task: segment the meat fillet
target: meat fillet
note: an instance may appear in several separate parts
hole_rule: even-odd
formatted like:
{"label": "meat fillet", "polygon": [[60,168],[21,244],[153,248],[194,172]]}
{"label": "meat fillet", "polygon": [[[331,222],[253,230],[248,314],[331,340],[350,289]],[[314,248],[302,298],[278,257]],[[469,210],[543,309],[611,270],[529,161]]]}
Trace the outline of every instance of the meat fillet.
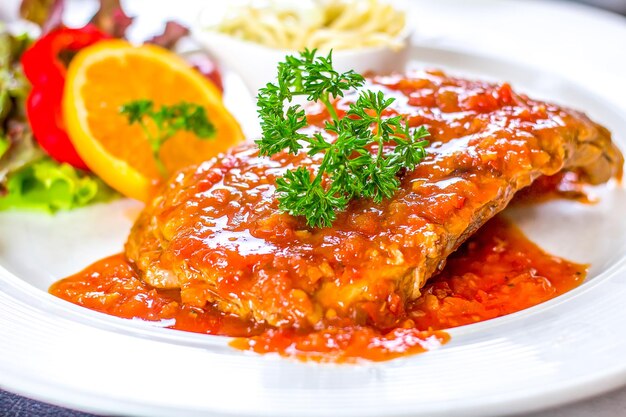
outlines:
{"label": "meat fillet", "polygon": [[[273,325],[313,326],[325,318],[348,317],[361,323],[372,322],[384,325],[386,318],[400,313],[407,301],[416,298],[426,280],[442,268],[449,254],[494,215],[504,208],[518,190],[531,184],[536,178],[566,169],[576,171],[589,183],[596,184],[621,175],[623,160],[608,131],[580,113],[515,94],[507,84],[495,85],[449,77],[437,71],[369,77],[367,88],[380,89],[397,99],[388,115],[404,114],[412,126],[426,125],[431,135],[427,158],[413,171],[402,173],[401,187],[392,198],[378,205],[369,200],[354,200],[330,228],[312,229],[303,220],[278,211],[274,182],[287,169],[303,165],[315,171],[321,159],[280,154],[271,158],[259,157],[254,145],[245,144],[220,157],[176,174],[141,214],[129,237],[125,252],[147,283],[160,288],[180,288],[183,302],[202,307],[208,302],[227,312]],[[311,108],[309,122],[319,125],[327,116],[323,109]],[[357,96],[351,95],[335,103],[340,115]]]}

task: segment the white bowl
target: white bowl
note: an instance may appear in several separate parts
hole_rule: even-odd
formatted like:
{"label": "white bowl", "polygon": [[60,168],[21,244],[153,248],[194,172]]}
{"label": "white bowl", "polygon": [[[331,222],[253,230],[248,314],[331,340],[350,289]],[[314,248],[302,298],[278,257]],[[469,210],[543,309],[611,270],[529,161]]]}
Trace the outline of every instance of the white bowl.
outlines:
{"label": "white bowl", "polygon": [[[288,50],[271,48],[254,42],[247,41],[209,29],[206,21],[201,15],[196,25],[192,26],[192,35],[201,46],[217,59],[239,75],[254,96],[258,90],[276,79],[277,64],[283,60],[285,56],[297,54],[298,50]],[[412,32],[408,23],[397,38],[400,48],[393,48],[386,46],[367,47],[355,49],[338,50],[333,52],[333,61],[335,69],[341,72],[352,70],[362,74],[370,71],[378,73],[384,73],[403,70],[406,66]],[[212,20],[216,19],[214,14]]]}

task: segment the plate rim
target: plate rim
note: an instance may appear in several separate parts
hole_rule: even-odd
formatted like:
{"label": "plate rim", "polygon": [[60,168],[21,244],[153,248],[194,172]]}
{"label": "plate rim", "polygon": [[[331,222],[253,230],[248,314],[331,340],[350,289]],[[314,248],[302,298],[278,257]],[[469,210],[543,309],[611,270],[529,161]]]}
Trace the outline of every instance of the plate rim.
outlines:
{"label": "plate rim", "polygon": [[[626,384],[626,363],[609,371],[604,370],[580,380],[571,381],[560,388],[529,394],[525,397],[495,401],[476,406],[472,409],[462,408],[456,409],[457,414],[461,409],[467,415],[500,415],[504,411],[514,413],[534,411],[591,397]],[[152,415],[172,415],[170,414],[154,414],[156,410],[149,405],[117,399],[113,402],[105,396],[99,396],[95,393],[87,394],[70,394],[75,397],[75,401],[68,400],[68,392],[63,400],[59,400],[57,395],[64,389],[40,382],[19,376],[7,377],[13,373],[6,368],[0,359],[0,385],[3,389],[61,406],[69,406],[89,412],[117,412],[143,414],[148,412]],[[95,315],[121,322],[109,328],[99,328],[110,333],[116,328],[128,329],[128,324],[121,325],[122,319],[114,318],[79,307],[58,299],[34,287],[10,272],[0,265],[0,301],[3,294],[11,297],[11,293],[4,291],[7,285],[18,283],[30,287],[32,294],[41,293],[60,308],[71,307],[84,313],[92,320]],[[600,100],[602,96],[571,80],[566,75],[473,51],[459,51],[449,47],[447,52],[466,55],[510,66],[526,67],[534,72],[556,77],[574,85],[585,94]],[[577,296],[582,292],[590,290],[593,286],[602,284],[594,280],[562,296],[521,312],[484,322],[454,329],[452,333],[464,334],[482,325],[499,325],[507,320],[515,320],[518,314],[538,314],[534,309],[545,308],[548,303],[565,303],[569,298],[560,297]],[[626,256],[601,273],[610,272],[609,277],[626,272]],[[407,410],[403,413],[393,415],[402,416],[414,414],[414,410]],[[502,407],[509,407],[514,403],[518,404],[515,410],[503,410]],[[159,341],[170,343],[164,335],[172,330],[165,330],[161,336],[165,338]],[[446,410],[434,415],[448,415],[455,411]],[[528,405],[530,399],[542,400]],[[207,335],[193,335],[206,340]],[[623,112],[616,109],[615,113],[624,116]],[[28,389],[38,385],[39,390]],[[222,336],[210,336],[222,340]],[[206,410],[198,410],[199,415]],[[93,407],[94,403],[103,405]],[[446,48],[434,48],[439,51]],[[154,328],[149,328],[151,334]],[[190,415],[195,415],[192,409]],[[182,410],[176,409],[169,412]],[[352,415],[349,413],[340,415]]]}

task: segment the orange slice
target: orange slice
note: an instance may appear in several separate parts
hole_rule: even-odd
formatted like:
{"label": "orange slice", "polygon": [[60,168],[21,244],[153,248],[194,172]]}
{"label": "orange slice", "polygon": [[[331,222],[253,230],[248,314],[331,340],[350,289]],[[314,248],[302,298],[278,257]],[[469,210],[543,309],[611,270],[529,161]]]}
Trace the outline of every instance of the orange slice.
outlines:
{"label": "orange slice", "polygon": [[172,173],[183,167],[204,161],[227,149],[243,139],[243,134],[238,123],[224,106],[219,90],[210,82],[178,56],[162,48],[152,45],[134,46],[120,39],[100,42],[80,51],[72,61],[68,69],[63,100],[63,110],[66,128],[71,140],[81,157],[92,171],[124,195],[144,201],[148,200],[156,187],[163,179],[151,152],[149,141],[138,124],[129,125],[126,115],[119,114],[121,106],[135,100],[145,99],[152,100],[156,107],[187,102],[203,106],[210,120],[216,128],[217,135],[209,140],[199,139],[189,132],[180,132],[164,143],[160,151],[160,158],[168,172]]}

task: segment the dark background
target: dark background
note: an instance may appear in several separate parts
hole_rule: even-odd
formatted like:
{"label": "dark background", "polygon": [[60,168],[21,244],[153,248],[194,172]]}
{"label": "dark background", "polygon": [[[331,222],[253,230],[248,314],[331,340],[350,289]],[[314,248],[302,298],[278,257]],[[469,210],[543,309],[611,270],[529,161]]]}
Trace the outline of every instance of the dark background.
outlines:
{"label": "dark background", "polygon": [[593,6],[602,8],[625,15],[626,15],[626,0],[572,0],[576,2],[588,4]]}

